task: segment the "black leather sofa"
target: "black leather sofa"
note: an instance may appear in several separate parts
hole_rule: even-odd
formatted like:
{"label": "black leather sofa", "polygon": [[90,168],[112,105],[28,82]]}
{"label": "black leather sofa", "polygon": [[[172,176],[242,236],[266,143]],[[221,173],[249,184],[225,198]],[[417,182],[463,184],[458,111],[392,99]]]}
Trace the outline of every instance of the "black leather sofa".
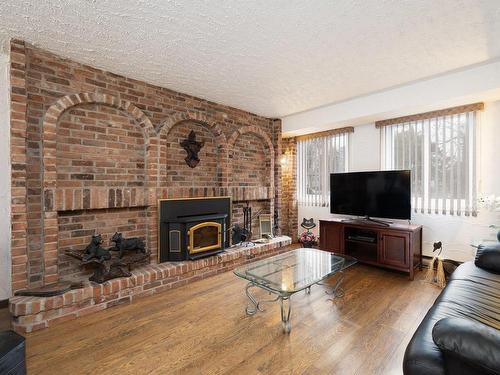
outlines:
{"label": "black leather sofa", "polygon": [[500,374],[500,244],[488,247],[481,245],[478,250],[475,261],[467,262],[459,266],[452,275],[445,288],[439,296],[419,326],[406,349],[403,365],[404,375],[463,375]]}
{"label": "black leather sofa", "polygon": [[20,335],[12,331],[4,331],[0,333],[0,374],[5,375],[26,375],[25,350],[25,339]]}

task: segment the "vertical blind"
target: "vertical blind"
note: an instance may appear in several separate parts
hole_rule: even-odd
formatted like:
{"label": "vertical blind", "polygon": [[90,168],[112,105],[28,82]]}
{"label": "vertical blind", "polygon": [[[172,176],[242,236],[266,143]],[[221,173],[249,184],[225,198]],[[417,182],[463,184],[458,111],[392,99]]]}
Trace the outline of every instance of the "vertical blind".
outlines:
{"label": "vertical blind", "polygon": [[316,206],[327,207],[330,203],[330,173],[339,172],[346,172],[348,164],[348,147],[349,133],[342,133],[306,139],[297,141],[297,199],[299,205],[308,206]]}
{"label": "vertical blind", "polygon": [[411,169],[412,206],[415,212],[472,216],[477,216],[476,177],[476,131],[478,115],[477,111],[466,112],[421,119],[393,124],[381,127],[382,161],[382,168],[388,170]]}

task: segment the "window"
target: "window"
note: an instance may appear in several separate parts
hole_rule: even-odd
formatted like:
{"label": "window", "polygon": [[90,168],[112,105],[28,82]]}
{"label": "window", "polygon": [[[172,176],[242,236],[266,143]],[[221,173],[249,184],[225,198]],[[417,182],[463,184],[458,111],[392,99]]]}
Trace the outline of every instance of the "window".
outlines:
{"label": "window", "polygon": [[353,128],[337,129],[333,134],[328,134],[324,136],[297,138],[297,196],[299,205],[310,206],[320,206],[325,207],[329,206],[330,200],[330,192],[329,183],[330,173],[339,172],[346,172],[348,163],[348,147],[349,133]]}
{"label": "window", "polygon": [[382,168],[388,170],[411,169],[412,206],[415,212],[451,214],[471,216],[477,216],[476,191],[476,173],[475,148],[477,120],[478,114],[476,110],[464,110],[476,108],[461,108],[462,112],[446,110],[439,112],[444,114],[439,116],[438,111],[433,112],[434,116],[410,116],[390,124],[381,126],[382,162]]}

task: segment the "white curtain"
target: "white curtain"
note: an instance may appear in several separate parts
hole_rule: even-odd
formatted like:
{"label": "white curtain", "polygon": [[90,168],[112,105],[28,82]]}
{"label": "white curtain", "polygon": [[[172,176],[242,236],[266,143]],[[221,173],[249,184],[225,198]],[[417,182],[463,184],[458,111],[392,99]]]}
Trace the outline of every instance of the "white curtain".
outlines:
{"label": "white curtain", "polygon": [[415,212],[472,216],[477,216],[476,175],[476,132],[478,112],[472,111],[462,113],[390,125],[381,127],[382,163],[382,168],[388,170],[411,169],[412,206]]}
{"label": "white curtain", "polygon": [[346,172],[348,164],[348,149],[349,133],[342,133],[331,135],[301,140],[297,140],[297,199],[299,205],[308,206],[316,206],[327,207],[330,203],[330,173],[339,172]]}

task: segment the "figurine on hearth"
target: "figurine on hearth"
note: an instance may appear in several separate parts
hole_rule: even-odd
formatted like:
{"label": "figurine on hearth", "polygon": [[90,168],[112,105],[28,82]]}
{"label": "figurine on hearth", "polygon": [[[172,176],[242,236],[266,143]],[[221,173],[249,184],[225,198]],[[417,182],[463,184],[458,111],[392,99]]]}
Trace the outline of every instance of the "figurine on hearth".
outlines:
{"label": "figurine on hearth", "polygon": [[306,229],[300,236],[299,241],[302,245],[305,248],[309,248],[313,247],[316,243],[316,238],[311,229],[315,228],[317,226],[314,222],[313,218],[308,219],[304,218],[301,224],[299,225],[303,228]]}
{"label": "figurine on hearth", "polygon": [[115,232],[110,241],[115,243],[115,246],[109,250],[114,250],[119,251],[119,258],[122,258],[126,251],[136,251],[136,253],[146,253],[145,243],[143,239],[138,237],[128,238],[124,238],[122,233]]}
{"label": "figurine on hearth", "polygon": [[98,262],[102,263],[106,260],[110,260],[111,256],[110,252],[106,249],[102,248],[101,245],[103,242],[101,234],[97,234],[92,236],[90,244],[85,248],[82,259],[85,263],[95,258]]}

